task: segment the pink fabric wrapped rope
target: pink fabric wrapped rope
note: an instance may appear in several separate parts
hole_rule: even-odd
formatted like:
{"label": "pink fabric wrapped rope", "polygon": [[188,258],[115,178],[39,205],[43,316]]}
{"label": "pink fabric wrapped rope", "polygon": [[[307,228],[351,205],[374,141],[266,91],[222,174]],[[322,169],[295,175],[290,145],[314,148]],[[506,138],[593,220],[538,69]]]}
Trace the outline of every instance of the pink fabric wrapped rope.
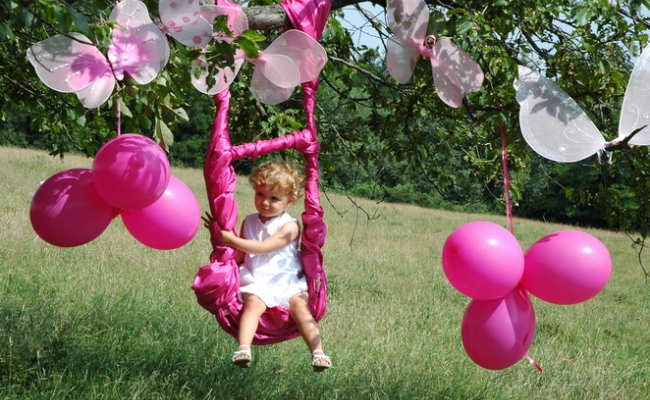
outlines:
{"label": "pink fabric wrapped rope", "polygon": [[[215,96],[216,113],[211,132],[211,138],[204,166],[204,175],[212,219],[209,226],[213,251],[210,256],[210,264],[201,267],[196,275],[192,286],[199,304],[214,315],[224,331],[236,337],[243,304],[238,300],[239,268],[233,260],[235,251],[231,248],[220,245],[220,230],[237,230],[238,211],[234,195],[236,176],[231,162],[247,157],[253,159],[265,154],[295,148],[303,154],[305,161],[305,185],[304,212],[302,216],[303,232],[301,239],[301,258],[308,285],[310,311],[316,320],[320,321],[325,314],[327,297],[327,282],[323,267],[322,249],[327,232],[324,222],[318,187],[318,157],[320,149],[314,116],[315,102],[318,80],[303,83],[303,105],[306,115],[306,129],[279,138],[236,146],[231,145],[228,127],[228,114],[231,94],[227,89]],[[319,40],[330,10],[330,0],[286,0],[281,3],[295,28],[301,30]],[[262,315],[253,343],[257,345],[272,344],[297,337],[300,333],[285,308],[271,307]]]}

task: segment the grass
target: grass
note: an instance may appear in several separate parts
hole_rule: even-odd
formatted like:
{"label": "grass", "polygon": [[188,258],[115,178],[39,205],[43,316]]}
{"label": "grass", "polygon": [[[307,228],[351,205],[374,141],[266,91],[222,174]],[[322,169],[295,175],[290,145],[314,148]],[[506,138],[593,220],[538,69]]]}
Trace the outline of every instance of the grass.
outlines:
{"label": "grass", "polygon": [[[637,399],[650,397],[650,350],[647,344],[647,329],[650,312],[648,287],[629,238],[620,233],[586,230],[606,243],[615,265],[610,283],[598,296],[584,303],[568,306],[552,305],[533,298],[537,321],[536,335],[529,353],[545,370],[540,375],[525,359],[505,370],[493,371],[476,366],[463,351],[459,328],[468,299],[448,284],[440,263],[442,245],[449,234],[463,223],[484,219],[506,226],[505,217],[463,214],[357,200],[364,210],[379,218],[370,220],[345,198],[333,195],[323,198],[329,232],[324,251],[330,289],[327,315],[320,324],[327,353],[332,356],[336,367],[322,374],[311,373],[308,350],[300,339],[254,349],[254,365],[248,370],[238,370],[229,361],[236,342],[219,328],[212,316],[197,305],[190,287],[196,270],[207,262],[211,248],[205,228],[188,245],[174,251],[158,251],[143,246],[131,237],[117,218],[98,239],[76,248],[57,248],[38,239],[29,222],[29,203],[40,181],[64,169],[91,166],[91,160],[69,155],[62,161],[35,151],[0,147],[0,233],[0,399],[510,399]],[[524,249],[545,235],[568,227],[515,219],[515,234]],[[189,185],[207,210],[201,171],[175,168],[172,173]],[[252,211],[249,187],[243,179],[237,191],[241,215]]]}

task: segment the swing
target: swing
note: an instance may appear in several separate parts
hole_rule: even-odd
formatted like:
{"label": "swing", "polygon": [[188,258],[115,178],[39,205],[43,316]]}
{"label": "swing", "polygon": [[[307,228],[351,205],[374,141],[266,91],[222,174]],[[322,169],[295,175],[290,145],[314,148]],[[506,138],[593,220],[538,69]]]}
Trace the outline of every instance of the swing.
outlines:
{"label": "swing", "polygon": [[[302,83],[304,109],[306,114],[306,128],[278,138],[233,146],[229,137],[228,114],[231,94],[228,88],[214,96],[216,111],[204,167],[204,175],[212,219],[208,225],[213,250],[210,256],[210,264],[201,267],[195,276],[192,288],[200,305],[215,316],[216,320],[224,331],[236,338],[240,319],[244,305],[238,298],[240,280],[239,267],[233,259],[236,249],[220,245],[220,230],[236,230],[238,211],[234,196],[236,177],[232,163],[247,157],[253,160],[262,155],[294,148],[301,152],[305,162],[305,186],[304,209],[302,216],[301,259],[308,286],[309,308],[316,321],[320,321],[325,314],[327,297],[327,280],[322,266],[323,262],[322,248],[326,235],[326,227],[323,220],[323,210],[320,204],[318,185],[318,156],[320,151],[314,114],[318,80]],[[281,4],[293,26],[319,41],[328,16],[330,7],[330,0],[285,0]],[[287,309],[278,306],[268,308],[261,317],[253,341],[255,345],[271,344],[295,338],[300,334]]]}

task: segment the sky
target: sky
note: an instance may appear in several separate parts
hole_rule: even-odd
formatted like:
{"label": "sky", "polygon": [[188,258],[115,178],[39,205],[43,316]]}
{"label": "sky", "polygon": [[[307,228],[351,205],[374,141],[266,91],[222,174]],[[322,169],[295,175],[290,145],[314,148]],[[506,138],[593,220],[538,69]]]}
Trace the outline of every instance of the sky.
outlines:
{"label": "sky", "polygon": [[[347,28],[350,32],[354,41],[355,45],[360,45],[364,44],[369,47],[383,49],[382,41],[377,36],[376,30],[368,24],[365,18],[352,6],[347,6],[342,9],[345,14],[345,19],[340,19],[344,28]],[[384,8],[370,3],[371,2],[360,3],[361,8],[367,11],[385,25],[386,21]]]}

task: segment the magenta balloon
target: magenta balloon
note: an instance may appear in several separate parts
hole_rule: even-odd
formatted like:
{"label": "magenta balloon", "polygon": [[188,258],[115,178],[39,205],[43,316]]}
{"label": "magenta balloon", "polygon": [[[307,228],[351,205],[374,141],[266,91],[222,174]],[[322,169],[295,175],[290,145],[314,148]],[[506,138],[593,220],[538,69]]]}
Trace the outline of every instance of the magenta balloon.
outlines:
{"label": "magenta balloon", "polygon": [[181,247],[190,241],[196,234],[200,225],[201,217],[200,207],[197,199],[189,187],[179,179],[171,176],[168,186],[161,197],[151,205],[142,209],[134,210],[126,210],[121,213],[122,219],[128,231],[139,241],[145,245],[160,250],[169,250]]}
{"label": "magenta balloon", "polygon": [[30,207],[30,221],[36,233],[45,241],[51,244],[62,247],[74,247],[90,242],[101,234],[110,224],[116,210],[101,197],[94,188],[92,170],[79,168],[62,171],[52,176],[42,183],[33,196]]}
{"label": "magenta balloon", "polygon": [[94,159],[92,167],[95,185],[99,193],[107,202],[120,209],[126,210],[143,208],[152,204],[162,195],[169,182],[170,176],[170,165],[164,150],[152,139],[138,134],[125,134],[113,138],[102,146]]}
{"label": "magenta balloon", "polygon": [[497,370],[508,368],[516,363],[524,357],[532,344],[536,329],[533,305],[528,295],[521,287],[517,287],[512,292],[501,298],[489,300],[472,300],[466,309],[462,322],[461,333],[463,345],[469,357],[478,365],[486,369]]}
{"label": "magenta balloon", "polygon": [[604,244],[593,236],[587,233],[575,230],[562,230],[544,237],[532,245],[525,255],[525,267],[521,285],[532,294],[540,299],[551,303],[564,305],[580,303],[593,297],[605,287],[611,275],[612,263],[610,255]]}
{"label": "magenta balloon", "polygon": [[504,296],[513,290],[519,283],[523,274],[524,264],[524,256],[520,245],[516,238],[506,229],[494,223],[482,221],[477,221],[462,225],[449,235],[443,247],[442,254],[442,265],[446,276],[450,283],[459,291],[465,295],[475,299],[484,300],[499,298]]}

